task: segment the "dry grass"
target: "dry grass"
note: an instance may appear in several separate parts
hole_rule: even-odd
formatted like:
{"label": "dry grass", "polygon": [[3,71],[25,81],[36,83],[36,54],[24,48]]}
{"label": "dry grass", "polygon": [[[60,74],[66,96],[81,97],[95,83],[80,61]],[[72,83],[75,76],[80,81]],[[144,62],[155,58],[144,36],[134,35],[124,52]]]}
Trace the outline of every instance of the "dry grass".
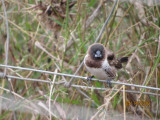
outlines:
{"label": "dry grass", "polygon": [[[113,2],[111,1],[98,2],[95,0],[88,1],[84,0],[78,0],[75,2],[69,2],[65,0],[60,4],[59,0],[44,1],[40,2],[37,0],[20,0],[22,1],[5,0],[8,16],[10,34],[9,57],[8,65],[10,65],[26,67],[51,71],[73,74],[79,66],[85,56],[88,46],[93,43],[97,37],[102,26],[112,8]],[[128,83],[150,86],[156,87],[160,87],[160,38],[159,34],[160,28],[160,5],[151,5],[141,4],[136,2],[132,3],[126,2],[118,2],[118,5],[115,9],[114,14],[106,28],[99,42],[105,45],[112,50],[119,56],[130,56],[130,60],[118,74],[118,78],[116,80]],[[125,111],[137,116],[140,118],[146,118],[151,119],[155,118],[160,119],[160,111],[159,98],[155,96],[140,95],[128,93],[124,96],[120,93],[115,94],[111,91],[102,92],[100,91],[81,90],[92,99],[87,99],[75,89],[71,88],[65,88],[63,85],[59,86],[35,82],[24,82],[13,79],[9,81],[1,79],[1,87],[13,91],[16,99],[18,94],[23,99],[27,99],[31,101],[39,100],[46,101],[51,101],[47,104],[58,102],[71,104],[65,110],[60,107],[57,107],[58,111],[63,112],[58,116],[54,115],[50,112],[46,115],[41,115],[33,113],[25,113],[1,109],[1,114],[0,119],[65,119],[64,113],[67,116],[73,104],[87,107],[88,111],[92,108],[99,108],[95,114],[89,115],[87,119],[91,118],[104,119],[107,117],[106,112],[114,110],[118,111],[123,114]],[[59,81],[70,81],[69,77],[54,76],[28,71],[20,71],[9,68],[7,74],[23,77],[49,80],[58,82]],[[2,4],[0,1],[0,23],[1,27],[0,32],[0,63],[4,65],[5,55],[6,29]],[[131,106],[126,106],[126,111],[123,102],[123,97],[127,101],[149,101],[153,104],[149,106]],[[81,76],[88,76],[88,73],[83,66],[77,74]],[[80,85],[87,85],[82,79],[75,79],[72,83]],[[92,85],[98,87],[104,87],[103,83],[93,82]],[[11,94],[2,89],[1,90],[1,96],[8,94]],[[126,87],[126,89],[133,90],[141,90],[133,87]],[[143,89],[140,91],[153,92],[152,90]],[[120,84],[113,87],[120,89]],[[1,67],[0,69],[1,73],[3,70]]]}

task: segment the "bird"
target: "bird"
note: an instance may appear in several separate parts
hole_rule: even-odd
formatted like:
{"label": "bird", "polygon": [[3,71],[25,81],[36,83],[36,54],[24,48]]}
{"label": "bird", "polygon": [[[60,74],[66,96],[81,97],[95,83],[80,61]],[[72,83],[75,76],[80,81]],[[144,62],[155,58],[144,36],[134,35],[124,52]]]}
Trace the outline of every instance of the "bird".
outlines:
{"label": "bird", "polygon": [[107,80],[107,83],[109,83],[109,87],[111,87],[111,85],[110,81],[116,78],[117,74],[117,71],[122,68],[122,63],[128,62],[128,57],[124,57],[116,58],[115,54],[110,50],[107,48],[105,48],[103,44],[99,43],[94,43],[88,47],[87,53],[84,58],[84,64],[87,70],[92,74],[94,75],[87,77],[87,81],[89,81],[94,77],[96,77],[102,80]]}

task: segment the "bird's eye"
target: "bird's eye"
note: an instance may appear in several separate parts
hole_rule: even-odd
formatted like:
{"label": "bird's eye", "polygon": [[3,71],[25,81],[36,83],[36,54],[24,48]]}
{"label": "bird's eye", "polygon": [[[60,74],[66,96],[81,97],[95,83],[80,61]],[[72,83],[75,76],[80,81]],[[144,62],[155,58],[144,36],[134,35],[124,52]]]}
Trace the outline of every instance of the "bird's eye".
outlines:
{"label": "bird's eye", "polygon": [[114,58],[114,54],[109,54],[111,55],[108,55],[107,59],[109,60],[113,60]]}

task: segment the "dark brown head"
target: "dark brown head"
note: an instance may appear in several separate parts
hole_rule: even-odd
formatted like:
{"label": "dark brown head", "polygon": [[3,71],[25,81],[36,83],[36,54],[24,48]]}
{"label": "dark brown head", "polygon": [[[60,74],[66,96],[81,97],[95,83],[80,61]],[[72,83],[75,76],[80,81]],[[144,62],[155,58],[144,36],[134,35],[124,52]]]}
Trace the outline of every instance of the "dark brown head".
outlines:
{"label": "dark brown head", "polygon": [[88,50],[88,53],[89,55],[92,59],[97,61],[102,60],[105,58],[105,49],[103,45],[99,43],[94,43],[96,44],[91,45]]}

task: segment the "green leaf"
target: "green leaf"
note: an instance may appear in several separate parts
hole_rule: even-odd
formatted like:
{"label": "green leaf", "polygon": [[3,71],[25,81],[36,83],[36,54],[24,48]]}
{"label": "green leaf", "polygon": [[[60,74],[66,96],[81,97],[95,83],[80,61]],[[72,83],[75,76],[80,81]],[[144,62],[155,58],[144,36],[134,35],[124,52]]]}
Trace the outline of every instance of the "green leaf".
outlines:
{"label": "green leaf", "polygon": [[49,17],[50,19],[54,21],[62,27],[63,27],[63,25],[59,20],[52,18],[54,17]]}

